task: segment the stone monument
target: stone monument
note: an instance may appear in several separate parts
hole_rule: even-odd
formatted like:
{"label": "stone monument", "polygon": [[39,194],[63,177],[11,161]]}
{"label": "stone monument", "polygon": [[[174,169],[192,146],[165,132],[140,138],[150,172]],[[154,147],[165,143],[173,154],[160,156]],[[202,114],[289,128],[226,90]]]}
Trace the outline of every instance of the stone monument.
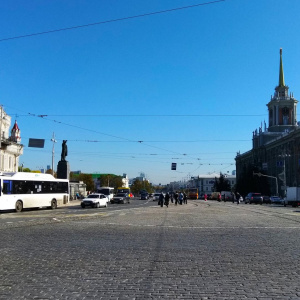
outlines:
{"label": "stone monument", "polygon": [[62,146],[61,159],[58,163],[57,170],[57,178],[62,179],[69,179],[70,175],[70,169],[69,162],[65,160],[68,153],[67,144],[67,140],[63,140]]}

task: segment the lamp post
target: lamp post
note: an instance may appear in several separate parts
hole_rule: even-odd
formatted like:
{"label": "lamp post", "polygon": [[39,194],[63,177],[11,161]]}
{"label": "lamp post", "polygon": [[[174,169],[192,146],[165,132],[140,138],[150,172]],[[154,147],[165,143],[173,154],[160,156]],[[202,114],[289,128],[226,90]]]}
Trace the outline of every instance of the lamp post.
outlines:
{"label": "lamp post", "polygon": [[283,155],[279,155],[279,157],[283,157],[283,178],[282,182],[283,180],[284,190],[284,197],[286,197],[286,192],[287,188],[286,181],[286,157],[290,157],[292,155],[288,154],[281,154]]}
{"label": "lamp post", "polygon": [[276,181],[276,196],[278,196],[278,181],[277,177],[266,175],[263,174],[259,172],[260,173],[257,173],[253,172],[253,176],[256,175],[260,177],[262,176],[275,179]]}
{"label": "lamp post", "polygon": [[53,142],[52,155],[52,174],[54,177],[54,162],[55,148],[55,144],[57,141],[55,139],[55,135],[53,131],[53,135],[51,141]]}

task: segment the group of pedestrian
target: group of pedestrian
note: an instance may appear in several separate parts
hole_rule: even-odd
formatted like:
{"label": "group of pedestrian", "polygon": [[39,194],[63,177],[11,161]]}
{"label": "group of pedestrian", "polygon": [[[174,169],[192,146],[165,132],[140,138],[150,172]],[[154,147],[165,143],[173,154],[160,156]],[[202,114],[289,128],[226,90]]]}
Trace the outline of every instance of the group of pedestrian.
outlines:
{"label": "group of pedestrian", "polygon": [[159,204],[162,208],[164,205],[168,207],[170,203],[170,201],[176,205],[174,206],[185,204],[187,204],[187,197],[186,193],[182,192],[178,192],[176,191],[175,193],[171,193],[167,192],[165,195],[161,192],[160,196],[159,197],[158,206]]}

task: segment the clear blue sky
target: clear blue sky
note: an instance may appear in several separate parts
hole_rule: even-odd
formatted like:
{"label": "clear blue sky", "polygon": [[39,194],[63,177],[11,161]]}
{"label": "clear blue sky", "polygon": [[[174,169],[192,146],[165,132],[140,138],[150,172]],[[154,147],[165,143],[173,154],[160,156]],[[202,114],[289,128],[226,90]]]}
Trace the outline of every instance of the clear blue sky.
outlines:
{"label": "clear blue sky", "polygon": [[[55,146],[55,167],[60,157],[62,140],[67,139],[69,152],[67,158],[73,171],[126,174],[131,178],[143,171],[153,183],[166,183],[209,172],[230,172],[235,169],[236,151],[246,152],[252,148],[252,133],[267,117],[267,104],[278,82],[279,70],[279,49],[283,47],[283,60],[286,83],[296,98],[300,99],[300,44],[299,40],[300,18],[300,0],[227,0],[222,2],[138,18],[23,38],[0,41],[0,102],[13,121],[17,119],[21,132],[24,154],[20,159],[24,166],[34,169],[51,165],[52,153],[51,137],[54,131],[58,142]],[[197,0],[70,0],[16,1],[0,1],[0,39],[128,17],[209,2]],[[46,138],[45,149],[28,148],[28,138]],[[171,162],[177,162],[177,171],[171,171]],[[44,119],[37,115],[47,115]]]}

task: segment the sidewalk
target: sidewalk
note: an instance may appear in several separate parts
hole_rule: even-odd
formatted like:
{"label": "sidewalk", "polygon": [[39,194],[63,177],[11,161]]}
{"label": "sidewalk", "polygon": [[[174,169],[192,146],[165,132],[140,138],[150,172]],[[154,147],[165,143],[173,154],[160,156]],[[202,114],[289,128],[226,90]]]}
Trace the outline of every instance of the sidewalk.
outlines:
{"label": "sidewalk", "polygon": [[69,202],[67,203],[62,205],[62,207],[76,206],[80,206],[81,202],[82,201],[77,199],[75,200],[69,200]]}

